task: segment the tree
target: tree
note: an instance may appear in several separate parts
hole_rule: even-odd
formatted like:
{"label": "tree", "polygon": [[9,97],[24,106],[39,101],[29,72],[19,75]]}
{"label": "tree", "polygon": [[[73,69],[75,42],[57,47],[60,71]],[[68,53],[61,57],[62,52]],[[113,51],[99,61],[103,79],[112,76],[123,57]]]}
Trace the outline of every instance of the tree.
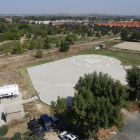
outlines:
{"label": "tree", "polygon": [[22,140],[22,138],[20,132],[16,132],[11,139],[12,140]]}
{"label": "tree", "polygon": [[47,36],[45,40],[44,47],[46,49],[50,49],[51,47],[50,42],[51,42],[48,36]]}
{"label": "tree", "polygon": [[133,40],[134,39],[135,40],[139,40],[140,38],[140,33],[135,31],[134,31],[131,36],[130,38]]}
{"label": "tree", "polygon": [[24,49],[23,51],[22,45],[19,41],[15,41],[13,46],[12,47],[11,53],[14,54],[23,53]]}
{"label": "tree", "polygon": [[65,52],[69,50],[69,44],[67,42],[63,41],[61,41],[60,47],[59,51],[61,52]]}
{"label": "tree", "polygon": [[43,56],[42,50],[39,49],[36,53],[35,58],[42,58]]}
{"label": "tree", "polygon": [[7,134],[8,130],[8,126],[6,125],[4,125],[0,127],[0,136],[3,136]]}
{"label": "tree", "polygon": [[65,40],[66,41],[71,44],[73,44],[77,39],[77,38],[76,34],[71,34],[67,35],[67,36]]}
{"label": "tree", "polygon": [[112,31],[114,35],[118,34],[119,32],[120,31],[116,28]]}
{"label": "tree", "polygon": [[96,37],[100,38],[101,37],[99,32],[97,32],[96,35]]}
{"label": "tree", "polygon": [[132,69],[127,71],[127,75],[126,79],[130,87],[133,88],[138,91],[137,98],[140,92],[140,68],[139,68],[135,66],[133,66]]}
{"label": "tree", "polygon": [[74,127],[78,128],[79,131],[83,134],[87,136],[91,135],[93,131],[99,128],[99,127],[103,127],[105,129],[109,128],[115,125],[120,129],[118,130],[123,130],[124,124],[123,120],[123,116],[120,109],[128,106],[128,102],[126,101],[128,97],[128,95],[126,87],[122,85],[121,84],[118,80],[114,81],[111,77],[106,74],[94,72],[94,73],[89,74],[85,74],[85,76],[79,78],[78,82],[75,86],[76,93],[75,94],[72,101],[72,107],[70,112],[68,112],[68,119],[67,121]]}
{"label": "tree", "polygon": [[56,47],[59,47],[60,45],[58,41],[56,43]]}
{"label": "tree", "polygon": [[33,39],[30,41],[29,49],[28,47],[29,50],[34,50],[35,48],[35,43]]}
{"label": "tree", "polygon": [[38,42],[36,48],[37,49],[41,49],[42,47],[40,43],[41,42]]}
{"label": "tree", "polygon": [[121,39],[125,41],[128,39],[129,31],[127,28],[123,28],[125,29],[122,29],[121,34]]}
{"label": "tree", "polygon": [[61,99],[59,95],[58,98],[56,102],[52,101],[51,102],[51,114],[57,113],[60,114],[65,112],[67,106],[66,105],[66,99],[62,98]]}
{"label": "tree", "polygon": [[91,37],[93,36],[93,33],[90,29],[87,34],[90,38]]}

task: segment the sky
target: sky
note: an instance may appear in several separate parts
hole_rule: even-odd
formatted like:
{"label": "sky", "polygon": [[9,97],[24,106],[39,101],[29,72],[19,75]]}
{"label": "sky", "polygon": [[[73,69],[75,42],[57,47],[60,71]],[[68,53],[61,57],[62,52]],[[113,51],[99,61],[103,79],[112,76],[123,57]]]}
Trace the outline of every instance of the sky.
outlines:
{"label": "sky", "polygon": [[104,14],[108,14],[127,15],[140,15],[140,7],[139,9],[140,4],[140,0],[0,0],[0,14],[48,14],[67,13],[77,14],[82,13],[89,13]]}

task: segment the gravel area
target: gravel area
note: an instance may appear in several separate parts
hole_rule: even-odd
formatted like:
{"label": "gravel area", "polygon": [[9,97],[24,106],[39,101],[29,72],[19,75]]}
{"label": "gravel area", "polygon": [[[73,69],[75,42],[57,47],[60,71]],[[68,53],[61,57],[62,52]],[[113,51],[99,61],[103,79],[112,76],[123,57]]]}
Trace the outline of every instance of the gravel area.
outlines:
{"label": "gravel area", "polygon": [[128,112],[127,110],[123,109],[122,110],[122,111],[126,118],[125,119],[125,126],[123,132],[119,132],[118,130],[117,134],[113,137],[105,140],[140,140],[140,113],[138,111],[134,113]]}

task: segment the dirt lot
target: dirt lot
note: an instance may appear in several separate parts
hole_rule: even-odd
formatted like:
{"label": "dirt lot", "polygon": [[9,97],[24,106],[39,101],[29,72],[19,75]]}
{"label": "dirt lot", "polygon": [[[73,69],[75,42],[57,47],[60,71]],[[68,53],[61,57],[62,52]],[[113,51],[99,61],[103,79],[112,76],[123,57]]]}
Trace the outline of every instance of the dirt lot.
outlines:
{"label": "dirt lot", "polygon": [[117,48],[131,50],[140,51],[140,42],[124,42],[122,43],[121,43],[117,45],[111,46],[114,48],[116,48],[117,46]]}
{"label": "dirt lot", "polygon": [[[37,100],[36,101],[32,101],[34,102],[24,104],[24,109],[27,114],[23,119],[19,120],[15,120],[8,124],[9,130],[7,134],[6,133],[5,137],[11,137],[13,136],[15,132],[19,132],[23,133],[27,131],[28,130],[27,127],[27,123],[30,119],[31,118],[35,117],[36,119],[40,117],[40,115],[45,114],[51,115],[50,114],[50,107],[42,103]],[[57,140],[57,139],[59,140],[58,135],[57,133],[53,132],[49,132],[48,134],[47,132],[45,138],[47,138],[51,140]]]}

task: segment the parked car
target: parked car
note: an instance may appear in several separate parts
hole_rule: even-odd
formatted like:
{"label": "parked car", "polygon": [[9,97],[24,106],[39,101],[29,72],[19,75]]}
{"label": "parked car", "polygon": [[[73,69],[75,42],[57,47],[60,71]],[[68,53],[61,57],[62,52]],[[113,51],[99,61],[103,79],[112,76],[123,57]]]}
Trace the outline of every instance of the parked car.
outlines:
{"label": "parked car", "polygon": [[30,122],[27,123],[28,127],[32,132],[32,133],[28,135],[30,136],[34,134],[38,134],[36,135],[44,137],[45,135],[45,129],[37,122],[35,118],[30,119]]}
{"label": "parked car", "polygon": [[65,131],[61,133],[60,132],[59,137],[63,140],[78,140],[79,136],[74,134],[74,133],[69,132]]}
{"label": "parked car", "polygon": [[48,133],[49,132],[53,130],[54,126],[53,121],[47,114],[44,114],[40,116],[40,120],[41,124],[45,129]]}
{"label": "parked car", "polygon": [[60,127],[62,124],[60,120],[53,115],[52,117],[50,116],[51,121],[52,120],[54,128],[55,127]]}

